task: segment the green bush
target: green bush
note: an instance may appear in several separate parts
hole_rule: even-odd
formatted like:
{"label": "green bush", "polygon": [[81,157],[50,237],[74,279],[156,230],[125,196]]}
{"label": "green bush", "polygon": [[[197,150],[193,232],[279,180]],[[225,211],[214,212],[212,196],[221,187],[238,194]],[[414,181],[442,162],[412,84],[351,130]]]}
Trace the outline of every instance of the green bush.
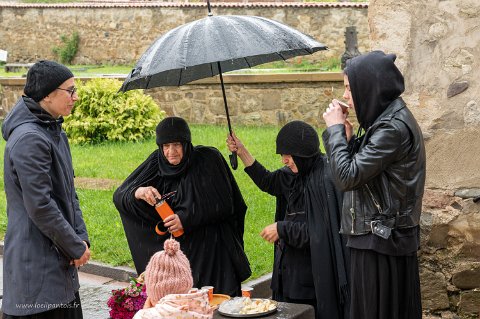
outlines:
{"label": "green bush", "polygon": [[65,130],[72,143],[98,143],[106,141],[138,141],[155,135],[155,128],[159,121],[165,117],[165,112],[161,110],[151,97],[138,90],[121,93],[116,93],[122,84],[119,80],[111,79],[102,79],[98,78],[79,85],[77,91],[79,98],[75,105],[71,115],[65,118]]}
{"label": "green bush", "polygon": [[71,64],[78,50],[80,39],[78,32],[74,32],[70,38],[65,35],[61,35],[61,39],[63,46],[53,48],[52,51],[59,59],[61,63],[66,64]]}

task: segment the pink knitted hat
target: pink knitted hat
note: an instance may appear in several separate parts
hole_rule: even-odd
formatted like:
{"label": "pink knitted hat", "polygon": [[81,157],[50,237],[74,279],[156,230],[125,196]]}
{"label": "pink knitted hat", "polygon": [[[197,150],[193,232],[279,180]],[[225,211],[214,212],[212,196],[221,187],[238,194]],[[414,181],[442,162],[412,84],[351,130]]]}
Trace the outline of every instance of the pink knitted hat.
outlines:
{"label": "pink knitted hat", "polygon": [[155,304],[163,297],[169,294],[181,294],[188,293],[193,285],[193,280],[189,261],[180,249],[180,245],[175,239],[167,239],[164,244],[164,250],[156,253],[152,256],[145,270],[145,281],[147,296],[150,297],[152,303]]}

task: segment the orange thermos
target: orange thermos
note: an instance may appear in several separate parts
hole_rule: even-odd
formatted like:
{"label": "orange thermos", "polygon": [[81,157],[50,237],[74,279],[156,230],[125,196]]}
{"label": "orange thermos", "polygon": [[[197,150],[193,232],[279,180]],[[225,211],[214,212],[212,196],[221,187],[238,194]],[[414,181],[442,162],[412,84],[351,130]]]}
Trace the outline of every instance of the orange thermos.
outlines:
{"label": "orange thermos", "polygon": [[[162,220],[158,223],[157,224],[155,228],[156,233],[160,235],[165,235],[168,231],[163,224],[163,220],[167,217],[174,214],[174,213],[170,206],[166,201],[165,199],[161,199],[155,206],[155,208]],[[182,229],[174,232],[171,234],[175,237],[183,236],[184,232],[184,231]]]}

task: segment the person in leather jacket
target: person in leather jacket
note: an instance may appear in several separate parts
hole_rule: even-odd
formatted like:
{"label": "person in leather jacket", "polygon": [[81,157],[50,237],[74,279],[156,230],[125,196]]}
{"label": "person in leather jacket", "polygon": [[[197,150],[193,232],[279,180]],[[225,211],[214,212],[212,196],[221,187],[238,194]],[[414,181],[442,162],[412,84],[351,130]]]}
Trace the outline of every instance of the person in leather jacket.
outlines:
{"label": "person in leather jacket", "polygon": [[336,185],[344,192],[340,233],[347,235],[351,254],[351,318],[367,318],[372,319],[399,318],[420,319],[422,315],[417,251],[419,247],[419,225],[425,181],[425,150],[421,129],[400,95],[404,92],[404,77],[394,64],[396,55],[374,51],[348,60],[344,73],[345,98],[350,109],[354,109],[360,126],[354,138],[352,124],[347,120],[348,108],[343,110],[337,100],[333,100],[323,115],[327,126],[322,136]]}

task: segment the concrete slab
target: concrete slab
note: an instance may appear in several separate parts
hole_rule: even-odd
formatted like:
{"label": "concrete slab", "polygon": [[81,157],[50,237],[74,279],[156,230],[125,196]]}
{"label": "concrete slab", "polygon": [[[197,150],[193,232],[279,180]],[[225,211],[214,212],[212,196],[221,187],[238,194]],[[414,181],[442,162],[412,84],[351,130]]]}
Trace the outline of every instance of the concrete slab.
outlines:
{"label": "concrete slab", "polygon": [[111,295],[111,291],[115,289],[120,289],[128,286],[128,282],[123,282],[117,281],[111,278],[87,273],[81,271],[79,272],[80,286],[80,294],[84,319],[105,319],[109,318],[109,309],[107,305],[107,302]]}
{"label": "concrete slab", "polygon": [[123,288],[124,287],[105,284],[107,285],[102,285],[91,283],[87,283],[81,282],[80,292],[81,304],[82,302],[83,318],[86,319],[105,319],[109,318],[109,310],[107,303],[113,289]]}
{"label": "concrete slab", "polygon": [[137,274],[135,270],[129,267],[119,266],[121,267],[114,267],[110,265],[99,262],[93,261],[89,261],[87,264],[80,268],[81,272],[89,273],[105,277],[111,278],[118,281],[129,282],[131,277],[137,277]]}
{"label": "concrete slab", "polygon": [[108,284],[114,280],[111,278],[106,277],[93,274],[87,273],[80,271],[79,274],[78,272],[79,276],[80,283],[89,284],[103,285]]}

